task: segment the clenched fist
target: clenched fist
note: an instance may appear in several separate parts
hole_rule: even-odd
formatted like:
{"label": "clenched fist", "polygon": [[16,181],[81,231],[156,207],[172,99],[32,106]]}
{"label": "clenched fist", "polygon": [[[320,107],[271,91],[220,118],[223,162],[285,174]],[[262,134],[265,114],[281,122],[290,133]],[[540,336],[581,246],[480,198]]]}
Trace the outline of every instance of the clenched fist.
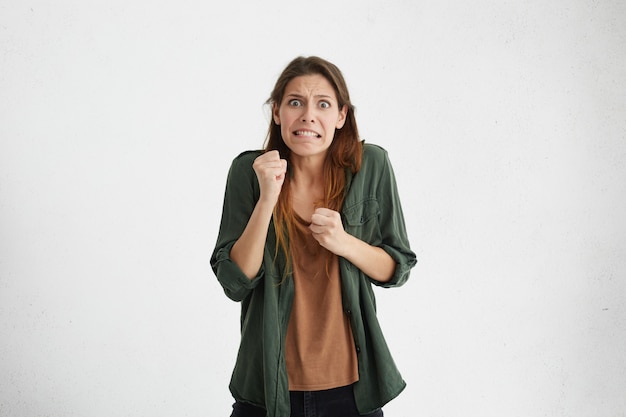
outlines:
{"label": "clenched fist", "polygon": [[287,160],[281,159],[278,150],[273,150],[265,153],[256,158],[253,164],[253,168],[256,174],[260,188],[260,200],[271,204],[272,206],[276,204],[285,178],[287,166]]}
{"label": "clenched fist", "polygon": [[316,239],[321,246],[334,253],[340,256],[345,251],[349,236],[344,230],[340,214],[333,210],[325,208],[317,208],[312,216],[309,228],[312,232],[312,236]]}

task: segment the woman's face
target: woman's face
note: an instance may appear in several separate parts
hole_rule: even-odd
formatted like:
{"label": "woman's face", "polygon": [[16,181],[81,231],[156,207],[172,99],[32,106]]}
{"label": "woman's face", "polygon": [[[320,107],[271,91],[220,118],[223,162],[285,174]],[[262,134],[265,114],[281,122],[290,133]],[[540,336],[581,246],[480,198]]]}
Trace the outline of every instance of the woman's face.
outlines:
{"label": "woman's face", "polygon": [[324,156],[332,141],[336,130],[344,126],[347,110],[345,104],[340,110],[335,92],[329,81],[322,75],[316,74],[296,77],[287,84],[282,101],[279,105],[274,105],[273,114],[275,123],[281,126],[282,139],[294,155],[306,157]]}

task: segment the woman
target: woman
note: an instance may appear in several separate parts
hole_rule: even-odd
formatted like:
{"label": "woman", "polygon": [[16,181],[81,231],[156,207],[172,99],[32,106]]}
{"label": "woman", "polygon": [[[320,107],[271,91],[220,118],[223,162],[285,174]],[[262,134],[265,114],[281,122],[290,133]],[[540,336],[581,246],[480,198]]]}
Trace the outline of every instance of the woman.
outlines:
{"label": "woman", "polygon": [[362,142],[359,137],[354,112],[343,76],[336,66],[318,57],[298,58],[292,61],[281,74],[269,99],[272,115],[264,151],[247,151],[235,158],[229,171],[219,234],[211,260],[212,267],[227,296],[241,303],[241,342],[230,385],[235,401],[231,417],[350,416],[383,416],[381,407],[400,393],[406,386],[394,363],[379,327],[372,284],[387,287],[403,285],[416,261],[409,245],[393,172],[386,153],[382,148]]}

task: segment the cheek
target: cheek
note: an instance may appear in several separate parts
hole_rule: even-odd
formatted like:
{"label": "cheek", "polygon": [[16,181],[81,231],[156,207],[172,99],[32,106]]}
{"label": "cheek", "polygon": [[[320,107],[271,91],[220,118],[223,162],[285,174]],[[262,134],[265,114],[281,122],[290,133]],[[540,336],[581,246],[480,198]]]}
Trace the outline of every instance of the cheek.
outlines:
{"label": "cheek", "polygon": [[338,117],[336,116],[330,116],[325,119],[324,124],[324,125],[328,131],[333,131],[340,126],[340,122]]}
{"label": "cheek", "polygon": [[290,125],[284,120],[283,120],[281,126],[280,124],[280,129],[281,135],[283,142],[287,143],[290,139],[291,132]]}
{"label": "cheek", "polygon": [[279,113],[279,117],[281,126],[288,126],[292,125],[294,117],[292,113],[291,115],[291,112],[286,111],[282,111]]}

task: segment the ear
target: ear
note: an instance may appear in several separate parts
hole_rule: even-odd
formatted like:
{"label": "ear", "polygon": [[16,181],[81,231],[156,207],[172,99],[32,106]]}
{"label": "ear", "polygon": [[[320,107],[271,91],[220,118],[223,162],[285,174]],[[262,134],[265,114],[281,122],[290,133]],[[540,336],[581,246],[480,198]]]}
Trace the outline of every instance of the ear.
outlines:
{"label": "ear", "polygon": [[280,125],[279,107],[278,106],[276,103],[273,103],[272,106],[272,113],[273,119],[276,125]]}
{"label": "ear", "polygon": [[339,114],[336,126],[336,129],[341,129],[344,125],[345,124],[347,115],[348,109],[347,105],[344,105],[340,111]]}

